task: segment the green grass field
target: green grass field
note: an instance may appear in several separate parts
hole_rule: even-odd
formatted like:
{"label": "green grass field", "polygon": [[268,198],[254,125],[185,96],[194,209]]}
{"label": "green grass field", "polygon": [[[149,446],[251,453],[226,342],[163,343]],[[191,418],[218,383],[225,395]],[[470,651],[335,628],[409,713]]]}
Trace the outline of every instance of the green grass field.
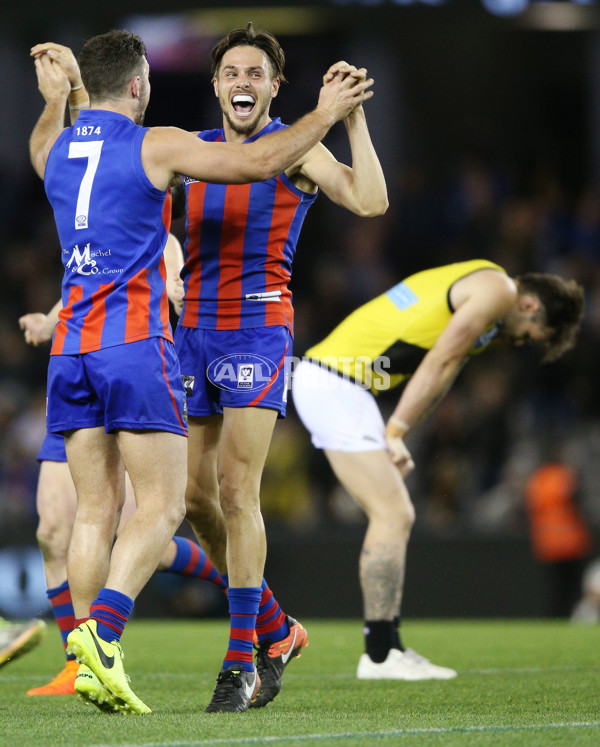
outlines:
{"label": "green grass field", "polygon": [[556,745],[600,745],[600,627],[573,626],[566,623],[531,621],[407,621],[402,629],[405,641],[435,662],[459,669],[459,677],[452,681],[415,683],[357,681],[354,674],[362,645],[360,621],[305,621],[311,644],[301,659],[293,661],[285,672],[283,692],[264,709],[238,714],[203,714],[203,707],[208,703],[226,643],[227,621],[150,622],[133,620],[123,639],[126,671],[131,675],[133,690],[154,709],[149,716],[108,715],[82,703],[74,696],[26,698],[25,689],[44,683],[63,666],[58,633],[51,627],[41,647],[0,669],[0,744],[30,747],[124,745],[149,746],[319,744],[371,745],[380,742],[414,745]]}

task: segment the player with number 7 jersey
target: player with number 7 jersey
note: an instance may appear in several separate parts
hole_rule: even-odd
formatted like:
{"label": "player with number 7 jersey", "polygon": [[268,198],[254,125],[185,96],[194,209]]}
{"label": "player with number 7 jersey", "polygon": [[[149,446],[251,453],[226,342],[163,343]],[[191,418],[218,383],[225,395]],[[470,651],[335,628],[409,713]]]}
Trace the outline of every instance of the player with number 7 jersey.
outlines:
{"label": "player with number 7 jersey", "polygon": [[[87,110],[80,113],[77,124],[61,133],[51,151],[46,164],[45,187],[52,203],[62,249],[62,259],[65,272],[63,282],[63,305],[50,354],[78,354],[153,337],[161,337],[171,341],[168,301],[165,293],[166,271],[162,254],[168,233],[162,217],[165,192],[155,187],[145,174],[140,158],[141,142],[147,131],[122,114],[101,110]],[[116,197],[114,187],[116,181],[123,183],[123,192]]]}
{"label": "player with number 7 jersey", "polygon": [[[77,493],[78,507],[70,541],[67,571],[77,625],[67,639],[68,647],[98,680],[97,694],[107,692],[121,709],[146,714],[150,709],[132,692],[121,664],[120,638],[135,602],[184,516],[187,449],[184,389],[168,323],[165,267],[161,256],[168,235],[161,214],[167,189],[175,174],[186,173],[196,178],[244,183],[269,177],[289,165],[324,136],[332,124],[369,97],[371,81],[335,80],[322,87],[317,108],[288,130],[249,146],[204,143],[179,128],[145,128],[141,126],[150,95],[149,70],[145,45],[137,35],[117,30],[87,40],[76,63],[70,49],[49,42],[33,47],[38,85],[47,103],[30,137],[30,155],[35,171],[43,180],[55,217],[64,261],[63,300],[48,369],[47,430],[64,434],[67,458]],[[115,542],[114,533],[123,497],[125,463],[136,496],[136,510]],[[80,114],[73,126],[63,129],[66,101]],[[71,94],[88,93],[90,102],[71,102]]]}

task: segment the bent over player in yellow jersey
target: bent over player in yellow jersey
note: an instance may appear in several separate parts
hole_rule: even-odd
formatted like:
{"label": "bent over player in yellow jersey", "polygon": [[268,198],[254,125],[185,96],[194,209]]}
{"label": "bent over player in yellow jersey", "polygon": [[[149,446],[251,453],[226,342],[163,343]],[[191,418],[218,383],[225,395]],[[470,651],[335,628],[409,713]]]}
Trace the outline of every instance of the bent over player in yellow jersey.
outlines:
{"label": "bent over player in yellow jersey", "polygon": [[[323,449],[337,477],[368,515],[368,526],[360,557],[360,579],[364,605],[366,652],[360,658],[357,674],[360,679],[396,679],[403,680],[448,679],[457,675],[454,670],[435,665],[412,650],[403,648],[399,635],[400,605],[405,573],[406,549],[415,513],[403,479],[415,466],[403,439],[424,418],[449,389],[467,358],[485,349],[495,337],[513,344],[536,343],[546,347],[545,360],[554,360],[573,345],[583,314],[583,290],[578,284],[553,275],[530,273],[511,279],[501,267],[487,260],[473,260],[423,271],[408,278],[352,313],[322,341],[309,349],[294,373],[292,387],[295,406],[316,447]],[[392,416],[385,425],[373,394],[408,380]]]}

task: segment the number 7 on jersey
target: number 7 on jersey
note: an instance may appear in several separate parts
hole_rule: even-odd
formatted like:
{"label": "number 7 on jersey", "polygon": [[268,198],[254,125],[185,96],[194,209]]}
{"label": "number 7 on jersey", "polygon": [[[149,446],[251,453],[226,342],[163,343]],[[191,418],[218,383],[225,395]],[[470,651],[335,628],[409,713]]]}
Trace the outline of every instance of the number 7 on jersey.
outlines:
{"label": "number 7 on jersey", "polygon": [[69,147],[68,158],[88,158],[88,163],[80,185],[76,206],[75,219],[75,229],[78,230],[88,228],[88,219],[91,193],[93,182],[99,162],[102,147],[104,140],[98,141],[70,142]]}

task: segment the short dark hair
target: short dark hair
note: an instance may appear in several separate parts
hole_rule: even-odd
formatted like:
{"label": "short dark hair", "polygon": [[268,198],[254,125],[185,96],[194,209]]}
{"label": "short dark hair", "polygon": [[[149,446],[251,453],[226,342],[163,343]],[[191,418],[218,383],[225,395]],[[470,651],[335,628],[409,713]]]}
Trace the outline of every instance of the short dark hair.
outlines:
{"label": "short dark hair", "polygon": [[147,59],[146,47],[143,41],[137,34],[123,30],[112,30],[104,34],[98,35],[86,41],[79,55],[78,59],[82,80],[91,100],[99,101],[117,98],[121,96],[129,81],[133,76],[141,74],[143,67],[143,61]]}
{"label": "short dark hair", "polygon": [[287,82],[284,74],[285,58],[284,52],[276,38],[270,33],[266,31],[254,31],[253,22],[249,22],[246,28],[233,29],[229,34],[219,41],[212,51],[212,73],[214,77],[217,73],[222,59],[227,50],[240,46],[253,46],[262,50],[267,56],[271,65],[274,77],[279,78],[281,82]]}
{"label": "short dark hair", "polygon": [[545,318],[545,325],[550,331],[550,338],[546,344],[546,351],[543,362],[554,361],[574,346],[577,334],[584,315],[584,294],[583,287],[574,280],[566,280],[556,275],[529,272],[515,278],[519,289],[519,293],[530,293],[538,297],[542,305]]}

